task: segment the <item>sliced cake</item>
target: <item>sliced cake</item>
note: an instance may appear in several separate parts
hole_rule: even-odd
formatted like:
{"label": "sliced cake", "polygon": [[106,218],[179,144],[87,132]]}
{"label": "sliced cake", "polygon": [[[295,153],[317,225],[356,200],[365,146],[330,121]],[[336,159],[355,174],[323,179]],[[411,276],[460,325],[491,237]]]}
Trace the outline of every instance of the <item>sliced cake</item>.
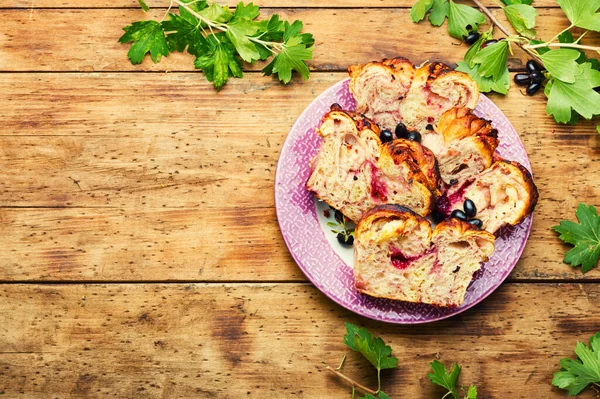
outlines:
{"label": "sliced cake", "polygon": [[494,160],[494,153],[498,145],[497,130],[493,128],[490,121],[475,116],[470,108],[463,107],[458,107],[448,110],[443,114],[434,130],[429,130],[422,136],[422,144],[431,150],[435,155],[438,161],[441,179],[447,184],[473,176],[491,166]]}
{"label": "sliced cake", "polygon": [[402,58],[391,59],[349,67],[350,81],[349,88],[357,102],[357,110],[375,121],[381,128],[394,130],[398,123],[402,122],[410,129],[425,131],[428,125],[435,125],[444,112],[455,107],[463,107],[474,108],[479,98],[479,90],[477,85],[467,74],[456,71],[445,64],[436,62],[427,63],[416,69],[408,60]]}
{"label": "sliced cake", "polygon": [[359,222],[355,232],[354,267],[355,286],[358,291],[371,296],[446,307],[456,307],[463,303],[466,291],[475,273],[494,251],[495,236],[487,232],[454,218],[441,222],[433,231],[429,221],[406,208],[395,205],[380,205],[368,211]]}
{"label": "sliced cake", "polygon": [[318,197],[353,221],[358,222],[364,213],[375,205],[388,203],[405,205],[421,215],[428,215],[434,206],[438,192],[439,176],[435,159],[431,152],[418,143],[405,140],[396,140],[390,143],[382,144],[377,125],[358,113],[343,111],[336,104],[322,120],[318,133],[323,139],[318,153],[311,163],[311,174],[305,186]]}
{"label": "sliced cake", "polygon": [[440,212],[448,217],[454,209],[462,209],[466,199],[472,200],[476,208],[476,218],[482,221],[482,228],[492,233],[496,232],[505,225],[516,225],[522,222],[527,216],[533,212],[538,200],[538,191],[528,170],[519,163],[497,158],[491,167],[468,179],[458,182],[450,187],[438,201],[437,207]]}

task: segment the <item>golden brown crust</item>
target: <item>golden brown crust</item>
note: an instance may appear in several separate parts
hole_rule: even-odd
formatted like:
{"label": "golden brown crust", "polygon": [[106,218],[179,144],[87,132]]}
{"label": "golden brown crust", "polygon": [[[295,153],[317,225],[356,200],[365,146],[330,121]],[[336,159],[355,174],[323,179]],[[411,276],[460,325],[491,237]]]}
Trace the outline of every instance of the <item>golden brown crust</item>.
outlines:
{"label": "golden brown crust", "polygon": [[358,77],[365,71],[374,66],[382,67],[388,70],[392,74],[401,73],[405,73],[406,70],[415,70],[414,65],[407,59],[403,57],[396,57],[391,59],[384,59],[381,61],[372,61],[368,63],[360,65],[352,65],[348,67],[348,72],[351,78],[351,82],[355,82]]}
{"label": "golden brown crust", "polygon": [[429,190],[437,196],[440,194],[440,189],[441,181],[437,161],[434,154],[427,148],[415,141],[402,139],[398,139],[391,142],[384,144],[384,148],[394,160],[394,163],[399,164],[405,161],[410,167],[415,179],[428,187]]}
{"label": "golden brown crust", "polygon": [[[375,122],[368,118],[363,114],[357,112],[345,110],[344,111],[339,104],[335,103],[330,106],[330,111],[324,115],[321,119],[322,123],[328,119],[335,117],[348,118],[353,120],[355,124],[357,132],[359,133],[365,130],[368,130],[374,133],[381,144],[379,138],[380,132],[380,128]],[[318,133],[322,136],[321,128]]]}
{"label": "golden brown crust", "polygon": [[358,223],[356,229],[356,234],[361,234],[369,229],[373,222],[378,219],[387,218],[399,218],[403,219],[412,218],[429,223],[428,221],[410,209],[396,204],[386,204],[382,205],[377,205],[366,212]]}
{"label": "golden brown crust", "polygon": [[479,238],[494,242],[495,236],[488,231],[480,229],[473,225],[455,218],[448,218],[437,225],[433,232],[433,237],[448,233],[456,233],[467,238]]}
{"label": "golden brown crust", "polygon": [[537,187],[534,182],[532,174],[521,164],[515,161],[510,161],[502,158],[496,155],[496,162],[502,162],[510,165],[518,169],[522,176],[525,184],[528,195],[529,202],[524,213],[520,217],[518,221],[513,225],[515,225],[520,223],[535,210],[539,197],[539,193]]}
{"label": "golden brown crust", "polygon": [[488,144],[493,148],[492,153],[498,145],[497,130],[493,128],[490,121],[480,118],[473,114],[473,110],[465,107],[455,107],[445,112],[440,119],[437,126],[437,131],[442,134],[446,143],[452,141],[461,139],[468,136],[485,136],[488,140]]}

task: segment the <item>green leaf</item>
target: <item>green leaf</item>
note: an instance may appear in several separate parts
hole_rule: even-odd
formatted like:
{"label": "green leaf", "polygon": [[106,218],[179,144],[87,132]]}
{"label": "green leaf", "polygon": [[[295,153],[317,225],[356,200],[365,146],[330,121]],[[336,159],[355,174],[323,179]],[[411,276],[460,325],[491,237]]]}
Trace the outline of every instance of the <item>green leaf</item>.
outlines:
{"label": "green leaf", "polygon": [[247,5],[246,5],[241,1],[239,2],[233,14],[233,20],[238,19],[244,19],[253,20],[259,16],[260,12],[260,7],[256,6],[251,2]]}
{"label": "green leaf", "polygon": [[140,5],[144,12],[145,12],[149,11],[150,7],[148,6],[144,0],[138,0],[139,5]]}
{"label": "green leaf", "polygon": [[420,0],[411,8],[410,15],[412,22],[419,22],[424,19],[427,12],[432,8],[434,0]]}
{"label": "green leaf", "polygon": [[152,20],[135,22],[123,28],[125,32],[119,39],[119,43],[124,43],[133,42],[129,51],[128,56],[133,65],[141,62],[148,51],[154,63],[159,62],[162,57],[169,55],[169,47],[167,43],[164,31],[160,23]]}
{"label": "green leaf", "polygon": [[598,125],[597,128],[598,133],[600,133],[600,125]]}
{"label": "green leaf", "polygon": [[598,31],[600,31],[600,13],[596,13],[600,7],[600,0],[557,0],[557,2],[573,25],[583,28]]}
{"label": "green leaf", "polygon": [[471,385],[468,390],[467,395],[467,399],[477,399],[477,391],[476,386],[472,385]]}
{"label": "green leaf", "polygon": [[462,61],[457,63],[457,67],[456,70],[469,74],[478,85],[481,92],[489,92],[493,91],[502,94],[507,94],[510,87],[510,79],[511,79],[509,71],[507,67],[505,67],[504,71],[500,78],[497,80],[490,78],[481,76],[478,64],[471,68],[467,63]]}
{"label": "green leaf", "polygon": [[213,82],[214,87],[219,91],[225,84],[229,77],[236,77],[241,78],[243,74],[241,67],[241,62],[234,54],[234,48],[227,40],[225,34],[209,35],[207,41],[211,48],[208,52],[196,58],[194,63],[196,68],[202,69],[208,81]]}
{"label": "green leaf", "polygon": [[570,121],[572,116],[570,111],[573,109],[586,119],[590,119],[595,115],[600,114],[600,94],[594,91],[594,87],[600,85],[600,72],[596,70],[592,69],[592,64],[587,62],[576,67],[582,72],[575,75],[575,83],[566,83],[556,79],[551,79],[547,84],[544,92],[548,98],[547,109],[547,113],[554,116],[555,120],[560,123],[566,123]]}
{"label": "green leaf", "polygon": [[501,78],[505,70],[508,56],[509,42],[506,40],[502,40],[483,48],[473,59],[473,63],[480,64],[479,69],[480,74],[484,77],[490,77],[496,81]]}
{"label": "green leaf", "polygon": [[448,0],[434,0],[432,8],[428,18],[431,24],[435,26],[441,26],[447,17],[449,13],[449,5]]}
{"label": "green leaf", "polygon": [[284,24],[284,33],[283,38],[284,42],[284,46],[268,65],[263,68],[262,72],[266,75],[277,74],[279,79],[284,83],[289,83],[293,71],[297,71],[304,79],[308,79],[310,72],[305,61],[312,59],[313,46],[314,40],[311,34],[300,34],[303,25],[301,21],[296,21],[290,25],[287,21]]}
{"label": "green leaf", "polygon": [[469,50],[466,53],[464,57],[464,61],[468,64],[470,68],[474,68],[475,64],[473,60],[476,55],[481,49],[483,43],[488,40],[492,37],[493,30],[491,27],[490,30],[481,33],[480,38],[474,44],[470,46]]}
{"label": "green leaf", "polygon": [[[233,16],[228,6],[222,7],[216,3],[212,3],[207,7],[198,12],[202,16],[210,20],[215,23],[226,23],[230,21]],[[206,26],[205,23],[201,25]]]}
{"label": "green leaf", "polygon": [[171,51],[185,51],[187,49],[190,54],[197,56],[208,50],[208,45],[198,25],[198,20],[184,8],[180,6],[180,15],[169,13],[169,19],[162,22],[163,30],[168,33],[166,39]]}
{"label": "green leaf", "polygon": [[451,36],[461,40],[470,33],[469,32],[466,27],[470,25],[473,30],[477,29],[479,25],[485,23],[486,21],[485,15],[476,9],[472,7],[462,4],[456,4],[453,0],[449,0],[448,23],[448,31]]}
{"label": "green leaf", "polygon": [[[535,48],[540,55],[552,50],[548,47],[539,47],[541,48]],[[528,44],[535,45],[545,43],[544,41],[536,40],[530,40],[530,43]]]}
{"label": "green leaf", "polygon": [[[186,3],[187,7],[193,10],[194,11],[198,12],[208,7],[208,5],[205,0],[182,0],[183,3]],[[180,9],[182,8],[180,5]]]}
{"label": "green leaf", "polygon": [[398,363],[398,359],[391,355],[392,351],[391,347],[386,345],[380,337],[373,338],[372,334],[365,328],[361,328],[351,323],[345,323],[346,327],[347,333],[344,337],[344,343],[351,349],[360,353],[378,370],[396,368]]}
{"label": "green leaf", "polygon": [[597,266],[600,255],[600,218],[594,206],[590,206],[580,203],[576,212],[576,216],[580,224],[569,221],[561,221],[559,225],[551,227],[560,234],[559,238],[565,242],[576,246],[565,254],[564,262],[576,266],[581,266],[583,274]]}
{"label": "green leaf", "polygon": [[451,393],[454,399],[460,399],[460,398],[457,386],[458,379],[461,371],[461,367],[455,363],[453,364],[451,372],[448,372],[443,364],[437,360],[434,360],[430,365],[434,373],[427,374],[431,382],[435,384],[443,387],[447,389],[448,393]]}
{"label": "green leaf", "polygon": [[255,45],[250,39],[250,37],[257,33],[258,29],[257,25],[249,19],[243,18],[233,20],[229,23],[227,33],[226,31],[227,36],[230,40],[243,60],[247,62],[252,62],[260,58],[260,54]]}
{"label": "green leaf", "polygon": [[522,35],[528,38],[533,39],[536,35],[536,31],[533,29],[535,25],[535,18],[537,15],[535,8],[529,5],[523,4],[513,4],[505,7],[504,12],[507,18],[515,30]]}
{"label": "green leaf", "polygon": [[561,371],[555,373],[552,382],[554,386],[567,390],[570,396],[574,396],[578,394],[590,384],[600,382],[600,333],[597,333],[590,338],[590,347],[578,341],[575,347],[575,352],[579,359],[576,360],[565,358],[560,361]]}
{"label": "green leaf", "polygon": [[580,55],[579,51],[572,49],[567,49],[562,48],[549,51],[540,56],[543,62],[545,67],[553,77],[567,83],[574,83],[576,74],[580,74],[581,72],[576,61]]}

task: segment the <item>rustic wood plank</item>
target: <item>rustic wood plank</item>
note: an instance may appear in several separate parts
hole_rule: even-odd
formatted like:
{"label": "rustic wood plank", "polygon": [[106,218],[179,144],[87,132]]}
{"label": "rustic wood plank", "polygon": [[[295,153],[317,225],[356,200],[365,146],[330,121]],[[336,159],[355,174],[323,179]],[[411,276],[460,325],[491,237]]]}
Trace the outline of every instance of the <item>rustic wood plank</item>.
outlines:
{"label": "rustic wood plank", "polygon": [[[355,7],[359,8],[368,7],[383,7],[390,8],[411,7],[417,0],[259,0],[253,2],[261,7],[274,7],[289,8],[294,7],[309,8],[342,8]],[[139,7],[137,0],[116,0],[114,1],[104,0],[0,0],[0,8],[24,8],[28,9],[43,8],[134,8]],[[557,7],[556,1],[551,0],[536,0],[535,7]],[[169,2],[165,0],[149,0],[145,2],[151,7],[167,7]],[[483,0],[482,3],[489,7],[497,7],[497,3],[492,0]],[[233,1],[217,1],[221,4],[229,4],[230,7],[234,7],[239,2]],[[465,3],[469,4],[469,2],[463,1],[458,1]]]}
{"label": "rustic wood plank", "polygon": [[1,240],[3,249],[0,255],[0,280],[8,281],[12,280],[147,281],[189,280],[196,281],[292,280],[305,281],[305,277],[289,255],[280,235],[273,208],[236,208],[231,206],[220,209],[180,209],[148,210],[141,206],[138,210],[81,208],[53,209],[0,209],[3,236]]}
{"label": "rustic wood plank", "polygon": [[[384,389],[394,398],[440,398],[444,393],[428,381],[429,363],[436,357],[445,363],[458,362],[462,365],[461,384],[477,384],[480,397],[488,398],[565,398],[566,393],[551,386],[550,382],[561,358],[572,357],[576,340],[585,341],[596,331],[600,321],[597,305],[600,289],[597,285],[506,284],[480,305],[450,320],[428,325],[408,326],[389,325],[361,318],[339,307],[309,285],[145,285],[36,286],[4,285],[0,287],[0,391],[9,398],[100,397],[171,398],[186,397],[204,398],[281,397],[349,398],[349,388],[323,369],[322,361],[335,366],[347,351],[342,342],[345,321],[364,325],[391,345],[401,368],[383,373]],[[376,373],[358,354],[350,353],[342,371],[372,387],[376,385]],[[594,390],[588,388],[580,398],[595,398]]]}
{"label": "rustic wood plank", "polygon": [[[155,65],[148,57],[141,65],[132,65],[127,58],[128,46],[117,42],[123,26],[146,17],[141,10],[125,9],[72,10],[54,10],[48,9],[24,10],[1,10],[0,17],[4,21],[0,54],[0,71],[193,71],[192,57],[188,54],[175,53]],[[467,49],[466,45],[458,46],[458,41],[449,37],[445,30],[432,27],[428,22],[416,25],[409,21],[409,9],[308,9],[282,10],[264,9],[265,16],[277,11],[285,19],[300,19],[305,22],[306,30],[314,33],[317,44],[310,66],[312,70],[343,71],[351,64],[400,55],[406,56],[417,64],[429,59],[451,62],[459,60]],[[569,24],[560,9],[539,9],[539,37],[549,39]],[[512,68],[522,68],[527,57],[522,51],[516,51],[510,62]],[[585,41],[598,44],[600,35],[592,32]],[[160,10],[152,10],[148,16],[160,18],[164,12]],[[246,65],[247,70],[260,70],[264,64],[259,63],[255,65]],[[353,37],[361,40],[348,40],[348,32],[353,32]],[[89,18],[89,12],[93,12],[93,18]],[[496,10],[497,15],[503,11]]]}
{"label": "rustic wood plank", "polygon": [[[218,94],[207,83],[197,82],[197,74],[19,74],[20,84],[12,85],[14,75],[0,75],[0,90],[8,95],[0,119],[4,129],[0,138],[0,182],[0,207],[111,207],[107,209],[1,209],[6,235],[0,278],[7,280],[150,280],[163,279],[190,280],[299,280],[305,279],[290,257],[278,233],[273,201],[273,180],[279,151],[288,130],[299,113],[320,92],[345,76],[341,73],[315,73],[309,82],[296,82],[288,88],[254,73],[233,82]],[[599,205],[600,187],[596,178],[600,170],[600,139],[592,123],[581,123],[576,128],[555,124],[545,113],[544,96],[528,97],[513,89],[507,97],[492,97],[520,132],[530,157],[541,196],[527,249],[511,278],[516,279],[580,279],[582,274],[561,262],[566,248],[549,228],[562,219],[572,219],[578,201]],[[129,264],[139,261],[147,243],[154,243],[153,256],[142,259],[144,268]],[[247,239],[247,222],[255,229],[266,234]],[[202,251],[190,247],[189,243],[201,241]],[[126,253],[127,241],[134,241],[133,252]],[[584,278],[599,278],[600,272],[593,271]],[[168,234],[156,229],[158,219]],[[227,236],[216,243],[209,237]],[[206,264],[201,274],[199,264]]]}

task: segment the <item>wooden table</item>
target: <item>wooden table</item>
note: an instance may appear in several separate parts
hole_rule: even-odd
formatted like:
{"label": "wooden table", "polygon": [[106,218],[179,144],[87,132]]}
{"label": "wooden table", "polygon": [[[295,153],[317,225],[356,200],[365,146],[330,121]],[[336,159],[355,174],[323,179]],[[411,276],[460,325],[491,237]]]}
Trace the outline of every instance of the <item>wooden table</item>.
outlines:
{"label": "wooden table", "polygon": [[[0,228],[0,396],[11,398],[216,398],[350,398],[348,386],[323,369],[323,362],[335,366],[347,351],[342,342],[345,321],[361,324],[386,340],[400,359],[400,369],[384,373],[384,389],[394,398],[439,398],[444,393],[427,381],[428,364],[436,357],[447,364],[456,361],[463,365],[462,383],[478,385],[481,398],[563,398],[567,395],[549,384],[561,357],[572,356],[574,344],[600,330],[600,269],[584,275],[561,261],[567,248],[549,228],[562,219],[573,219],[577,202],[599,205],[600,137],[591,122],[559,127],[546,115],[543,94],[528,98],[514,88],[507,97],[491,96],[520,133],[529,154],[541,196],[528,246],[510,278],[482,304],[446,321],[416,326],[387,325],[360,317],[335,305],[309,283],[292,259],[280,235],[273,202],[273,181],[280,148],[294,120],[316,95],[344,77],[347,65],[403,54],[418,64],[426,59],[457,62],[466,49],[440,29],[409,23],[410,0],[258,0],[265,16],[277,11],[283,18],[303,20],[317,40],[310,81],[295,78],[287,87],[259,74],[260,65],[248,66],[245,79],[234,79],[218,94],[193,67],[190,55],[174,54],[158,64],[131,65],[126,56],[127,46],[116,43],[124,25],[145,17],[134,0],[0,0]],[[552,0],[535,0],[540,12],[540,36],[548,39],[568,25]],[[377,376],[361,357],[351,353],[343,371],[372,388]],[[523,69],[525,57],[518,50],[509,62],[513,70]],[[589,43],[600,44],[599,35],[590,35]],[[162,15],[164,8],[151,10],[150,16]],[[595,397],[591,388],[580,397]],[[149,5],[166,5],[156,0]]]}

